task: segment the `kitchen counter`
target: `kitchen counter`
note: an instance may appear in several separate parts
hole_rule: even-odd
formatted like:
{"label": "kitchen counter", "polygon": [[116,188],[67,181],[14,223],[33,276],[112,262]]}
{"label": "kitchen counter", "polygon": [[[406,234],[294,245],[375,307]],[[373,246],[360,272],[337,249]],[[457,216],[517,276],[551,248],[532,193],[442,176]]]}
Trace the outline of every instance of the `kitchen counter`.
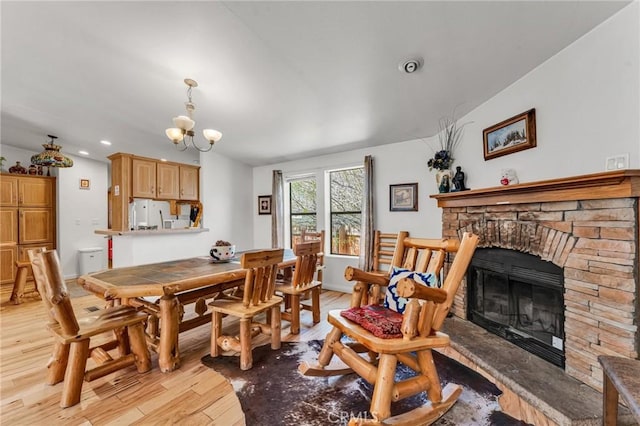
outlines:
{"label": "kitchen counter", "polygon": [[153,263],[200,256],[208,256],[210,248],[217,241],[210,234],[208,228],[182,228],[180,229],[165,229],[130,231],[117,231],[109,229],[103,230],[95,230],[94,232],[111,239],[112,243],[112,267],[115,268]]}
{"label": "kitchen counter", "polygon": [[123,231],[117,231],[109,229],[103,230],[98,229],[93,232],[100,235],[115,236],[144,236],[149,235],[172,234],[197,233],[209,232],[209,228],[178,228],[174,229],[163,229],[145,230]]}

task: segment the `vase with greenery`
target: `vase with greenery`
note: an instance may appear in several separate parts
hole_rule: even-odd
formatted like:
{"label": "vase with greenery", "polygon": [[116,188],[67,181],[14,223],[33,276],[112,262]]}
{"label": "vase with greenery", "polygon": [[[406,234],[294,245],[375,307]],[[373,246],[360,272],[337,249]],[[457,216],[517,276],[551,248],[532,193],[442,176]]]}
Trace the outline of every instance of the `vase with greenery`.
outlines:
{"label": "vase with greenery", "polygon": [[438,134],[438,140],[439,144],[438,149],[434,151],[433,157],[428,160],[427,165],[430,171],[434,169],[438,171],[436,174],[436,182],[440,192],[448,192],[449,185],[442,183],[443,176],[447,176],[445,183],[451,182],[452,176],[451,170],[454,159],[454,151],[461,141],[464,128],[468,123],[459,124],[455,118],[455,110],[451,117],[442,117],[439,122],[439,126],[440,130]]}

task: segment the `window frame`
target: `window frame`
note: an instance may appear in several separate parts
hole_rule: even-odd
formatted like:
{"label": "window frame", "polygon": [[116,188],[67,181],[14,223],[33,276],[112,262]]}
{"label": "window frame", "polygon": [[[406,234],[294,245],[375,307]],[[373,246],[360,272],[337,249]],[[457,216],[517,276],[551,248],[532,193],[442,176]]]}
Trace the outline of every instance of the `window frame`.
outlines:
{"label": "window frame", "polygon": [[[316,173],[307,173],[305,174],[294,175],[285,177],[285,190],[286,194],[285,199],[285,212],[287,212],[286,216],[285,231],[285,241],[287,242],[288,248],[293,248],[293,240],[294,236],[292,226],[292,216],[297,215],[315,215],[316,219],[316,228],[321,228],[320,222],[322,217],[321,212],[322,211],[320,202],[319,192],[319,180]],[[315,213],[299,213],[293,214],[291,206],[291,183],[300,180],[315,180],[316,187],[316,191],[315,195],[316,199],[316,209]]]}
{"label": "window frame", "polygon": [[333,214],[360,214],[360,228],[362,224],[362,204],[359,210],[355,211],[333,212],[331,204],[331,173],[355,169],[362,169],[364,174],[364,164],[358,164],[356,165],[346,166],[337,168],[325,169],[325,189],[326,187],[325,196],[325,212],[326,218],[325,223],[329,223],[328,230],[326,233],[329,247],[326,253],[331,256],[336,256],[348,258],[355,258],[359,257],[359,253],[357,254],[333,253]]}

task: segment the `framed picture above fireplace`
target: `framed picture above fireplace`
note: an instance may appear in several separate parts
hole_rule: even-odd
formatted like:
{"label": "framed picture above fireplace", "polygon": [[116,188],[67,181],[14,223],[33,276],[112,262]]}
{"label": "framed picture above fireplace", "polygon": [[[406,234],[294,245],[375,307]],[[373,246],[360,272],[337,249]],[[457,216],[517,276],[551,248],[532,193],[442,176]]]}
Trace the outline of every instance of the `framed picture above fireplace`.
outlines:
{"label": "framed picture above fireplace", "polygon": [[484,157],[485,161],[505,155],[536,147],[536,134],[535,109],[531,109],[483,130],[483,135]]}

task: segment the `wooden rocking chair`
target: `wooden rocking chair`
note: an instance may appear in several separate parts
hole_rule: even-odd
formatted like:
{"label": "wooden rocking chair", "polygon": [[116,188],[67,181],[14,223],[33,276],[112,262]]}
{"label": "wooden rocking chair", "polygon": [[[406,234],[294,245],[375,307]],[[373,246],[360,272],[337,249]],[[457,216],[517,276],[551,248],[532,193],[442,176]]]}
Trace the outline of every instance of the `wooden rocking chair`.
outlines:
{"label": "wooden rocking chair", "polygon": [[[148,316],[130,306],[123,305],[95,311],[88,315],[78,318],[74,314],[56,251],[39,250],[29,250],[29,256],[36,282],[50,319],[48,327],[56,339],[54,350],[48,365],[47,384],[52,385],[64,380],[60,406],[64,408],[72,406],[80,402],[83,381],[92,381],[118,370],[135,364],[139,373],[146,373],[152,368],[144,334],[144,323]],[[116,338],[90,348],[90,338],[111,332]],[[89,357],[98,365],[94,368],[86,369]],[[116,359],[112,358],[108,351],[117,349],[119,355]]]}
{"label": "wooden rocking chair", "polygon": [[[450,342],[447,335],[438,331],[448,313],[459,285],[465,274],[478,242],[478,236],[465,232],[451,267],[441,288],[433,288],[422,285],[411,279],[403,278],[397,285],[398,295],[409,299],[403,317],[401,330],[403,337],[395,338],[382,338],[340,315],[340,309],[329,312],[328,321],[334,328],[327,336],[318,358],[318,365],[314,368],[305,363],[300,365],[300,372],[310,376],[326,376],[355,372],[374,386],[370,409],[373,419],[352,418],[349,425],[429,425],[440,417],[455,403],[461,392],[460,385],[448,384],[443,390],[434,364],[431,349],[449,346]],[[442,253],[455,250],[458,245],[446,240],[432,240],[405,238],[396,250],[397,254],[404,253],[404,266],[411,265],[419,248],[426,249],[429,264],[435,262],[430,252]],[[348,280],[357,280],[352,297],[352,305],[357,306],[362,299],[362,280],[383,285],[388,285],[388,278],[347,267],[345,275]],[[391,418],[391,403],[424,391],[428,393],[430,403]],[[395,381],[396,366],[399,361],[416,372],[416,376],[399,382]],[[351,368],[334,370],[327,368],[334,354]],[[353,344],[342,343],[341,338],[345,335],[354,340]],[[424,264],[423,259],[414,264],[420,269]],[[369,361],[357,353],[368,352]]]}
{"label": "wooden rocking chair", "polygon": [[[281,315],[280,306],[283,299],[275,294],[275,281],[279,262],[283,261],[284,249],[271,249],[259,251],[243,253],[241,257],[241,267],[247,270],[242,296],[227,295],[208,304],[212,307],[212,320],[211,357],[217,357],[224,351],[233,351],[240,354],[240,366],[242,370],[252,369],[252,338],[261,333],[271,335],[271,348],[275,350],[281,348]],[[222,319],[226,314],[240,318],[240,332],[239,336],[222,335]],[[253,318],[263,312],[267,312],[267,323],[262,323],[253,322]]]}

